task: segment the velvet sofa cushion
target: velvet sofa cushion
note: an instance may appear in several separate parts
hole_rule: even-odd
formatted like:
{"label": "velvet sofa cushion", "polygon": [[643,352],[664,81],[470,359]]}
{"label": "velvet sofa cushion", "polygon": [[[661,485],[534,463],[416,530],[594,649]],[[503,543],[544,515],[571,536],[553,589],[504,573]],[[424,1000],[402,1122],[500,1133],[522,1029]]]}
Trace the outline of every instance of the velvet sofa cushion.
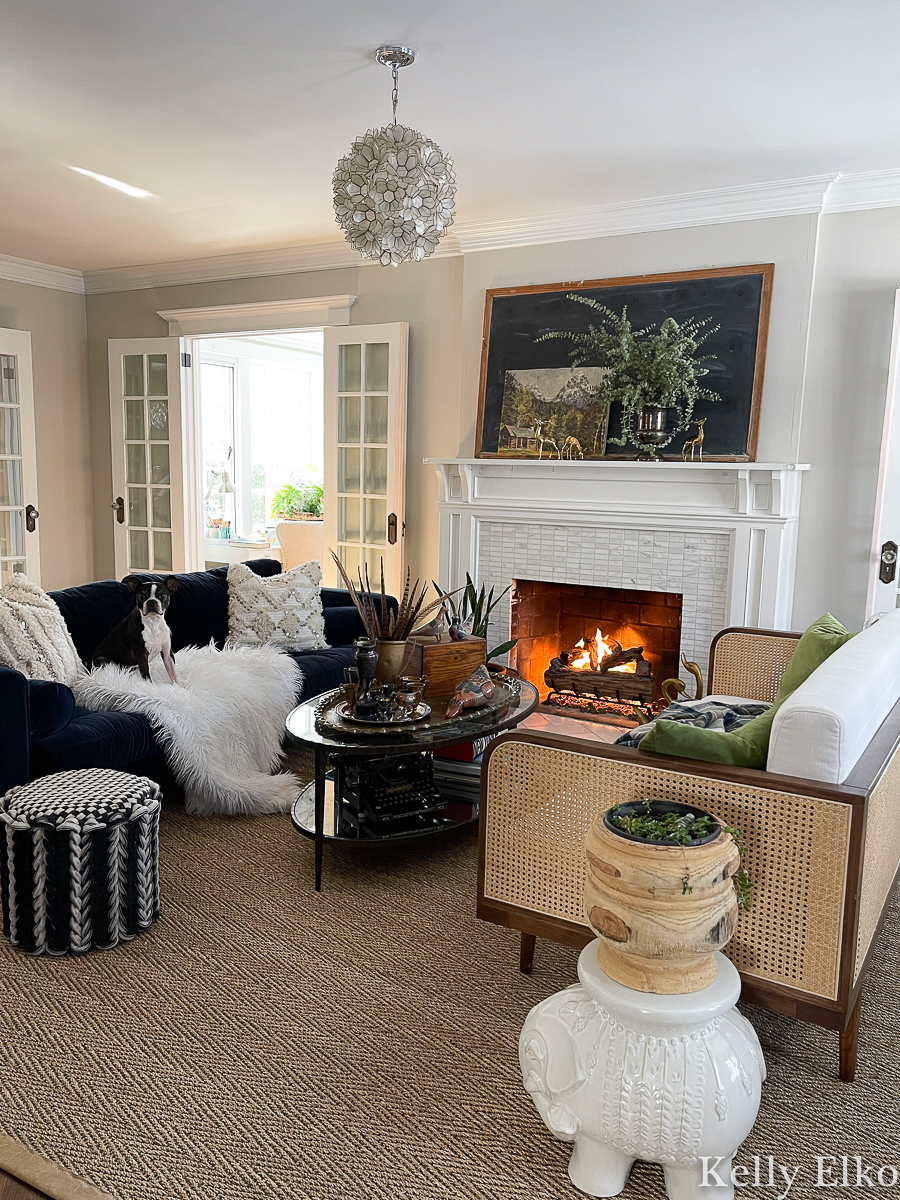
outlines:
{"label": "velvet sofa cushion", "polygon": [[325,639],[330,647],[343,647],[351,644],[355,639],[365,637],[365,628],[357,609],[352,603],[339,607],[323,607]]}
{"label": "velvet sofa cushion", "polygon": [[135,761],[159,753],[161,749],[149,721],[143,715],[118,712],[94,712],[76,706],[71,721],[58,732],[32,739],[32,773],[37,774],[92,767],[121,768]]}
{"label": "velvet sofa cushion", "polygon": [[680,722],[660,719],[640,743],[641,751],[764,770],[767,766],[773,722],[779,709],[791,695],[824,661],[853,636],[833,615],[825,613],[804,632],[780,681],[772,708],[732,733],[699,728]]}
{"label": "velvet sofa cushion", "polygon": [[28,689],[29,729],[32,737],[42,737],[49,736],[65,728],[71,721],[76,707],[73,693],[69,687],[63,684],[41,680],[28,680]]}
{"label": "velvet sofa cushion", "polygon": [[315,696],[338,687],[344,683],[343,668],[354,665],[355,651],[353,645],[329,647],[324,650],[291,652],[291,656],[301,669],[303,673],[302,685],[296,701],[301,703]]}
{"label": "velvet sofa cushion", "polygon": [[[179,585],[171,600],[167,615],[172,634],[172,651],[176,652],[188,645],[207,645],[212,638],[220,649],[228,636],[227,566],[204,571],[175,574]],[[134,607],[134,596],[125,585],[116,580],[105,580],[51,593],[61,611],[81,658],[87,662],[97,646]],[[279,573],[282,565],[275,559],[249,560],[246,565],[258,575],[267,576]],[[164,575],[147,572],[136,572],[141,579],[161,581]]]}

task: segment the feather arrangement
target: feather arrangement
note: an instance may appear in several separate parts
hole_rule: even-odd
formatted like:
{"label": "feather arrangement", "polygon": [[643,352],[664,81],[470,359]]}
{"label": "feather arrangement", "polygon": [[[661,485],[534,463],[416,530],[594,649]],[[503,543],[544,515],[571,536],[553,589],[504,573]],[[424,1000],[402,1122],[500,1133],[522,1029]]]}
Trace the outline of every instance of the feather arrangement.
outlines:
{"label": "feather arrangement", "polygon": [[388,606],[384,578],[383,559],[381,563],[380,594],[375,594],[370,584],[368,566],[357,571],[357,584],[352,580],[335,552],[331,550],[332,557],[363,622],[368,637],[375,640],[405,641],[426,616],[445,603],[446,597],[443,593],[434,601],[423,607],[428,588],[428,584],[422,585],[419,579],[412,583],[410,571],[407,567],[404,590],[396,611],[391,611]]}

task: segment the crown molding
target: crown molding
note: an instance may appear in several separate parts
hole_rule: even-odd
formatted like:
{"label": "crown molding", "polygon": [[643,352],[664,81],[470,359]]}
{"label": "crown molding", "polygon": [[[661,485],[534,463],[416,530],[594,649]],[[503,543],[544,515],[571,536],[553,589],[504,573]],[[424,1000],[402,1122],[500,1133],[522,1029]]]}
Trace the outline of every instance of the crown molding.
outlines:
{"label": "crown molding", "polygon": [[344,294],[267,302],[164,310],[159,310],[158,315],[169,324],[169,335],[212,334],[254,332],[262,330],[293,329],[304,327],[350,325],[350,309],[356,299],[355,295]]}
{"label": "crown molding", "polygon": [[0,278],[21,283],[81,294],[85,292],[84,277],[80,271],[35,261],[0,254]]}
{"label": "crown molding", "polygon": [[[448,257],[482,251],[801,214],[829,213],[900,205],[900,168],[862,173],[834,173],[661,196],[653,198],[484,222],[456,222],[432,257]],[[83,272],[83,289],[87,294],[166,287],[224,280],[364,267],[381,268],[379,263],[362,259],[344,240],[335,240],[310,245]],[[47,272],[60,272],[76,281],[79,273],[37,264],[26,264]],[[64,286],[46,281],[43,286]],[[66,290],[83,290],[75,285]]]}
{"label": "crown molding", "polygon": [[463,253],[561,241],[565,241],[816,212],[822,211],[825,195],[837,176],[830,174],[671,195],[515,219],[454,225]]}
{"label": "crown molding", "polygon": [[900,169],[857,173],[840,173],[828,190],[823,211],[829,213],[895,206],[900,205]]}

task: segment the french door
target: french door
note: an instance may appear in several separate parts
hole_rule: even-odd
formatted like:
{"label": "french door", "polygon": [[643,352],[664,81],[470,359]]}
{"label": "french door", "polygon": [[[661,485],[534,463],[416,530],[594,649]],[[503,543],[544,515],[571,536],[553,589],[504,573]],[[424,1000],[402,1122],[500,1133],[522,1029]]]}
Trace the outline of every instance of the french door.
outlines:
{"label": "french door", "polygon": [[379,587],[382,560],[387,590],[397,596],[402,587],[405,504],[405,476],[408,326],[405,322],[365,326],[332,327],[324,329],[324,524],[325,550],[323,572],[326,584],[338,584],[337,571],[328,551],[333,547],[351,578],[367,567],[372,587]]}
{"label": "french door", "polygon": [[132,572],[177,572],[190,568],[188,550],[194,544],[188,520],[196,506],[185,502],[186,469],[193,450],[192,430],[183,428],[182,399],[186,382],[181,338],[162,338],[116,339],[109,341],[109,363],[113,490],[110,502],[114,522],[116,575],[120,578]]}
{"label": "french door", "polygon": [[876,497],[866,610],[866,618],[900,607],[900,498],[900,288],[895,294],[893,328],[883,426],[883,434]]}
{"label": "french door", "polygon": [[38,504],[31,351],[31,334],[26,331],[0,329],[0,586],[15,573],[24,573],[35,583],[40,583],[40,563],[38,521]]}

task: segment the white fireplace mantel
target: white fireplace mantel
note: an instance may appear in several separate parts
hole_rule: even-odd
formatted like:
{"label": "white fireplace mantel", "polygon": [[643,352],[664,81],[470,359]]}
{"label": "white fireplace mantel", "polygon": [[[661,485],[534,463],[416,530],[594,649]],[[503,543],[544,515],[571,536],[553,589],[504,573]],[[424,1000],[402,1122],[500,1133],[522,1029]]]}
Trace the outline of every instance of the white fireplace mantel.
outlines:
{"label": "white fireplace mantel", "polygon": [[[465,582],[465,573],[502,591],[513,578],[676,592],[683,594],[682,649],[688,658],[705,663],[711,635],[728,624],[787,629],[791,627],[800,490],[806,464],[742,462],[655,463],[620,460],[585,461],[429,458],[440,480],[440,559],[442,584],[455,588]],[[491,635],[502,641],[508,634],[508,608],[504,602]]]}

